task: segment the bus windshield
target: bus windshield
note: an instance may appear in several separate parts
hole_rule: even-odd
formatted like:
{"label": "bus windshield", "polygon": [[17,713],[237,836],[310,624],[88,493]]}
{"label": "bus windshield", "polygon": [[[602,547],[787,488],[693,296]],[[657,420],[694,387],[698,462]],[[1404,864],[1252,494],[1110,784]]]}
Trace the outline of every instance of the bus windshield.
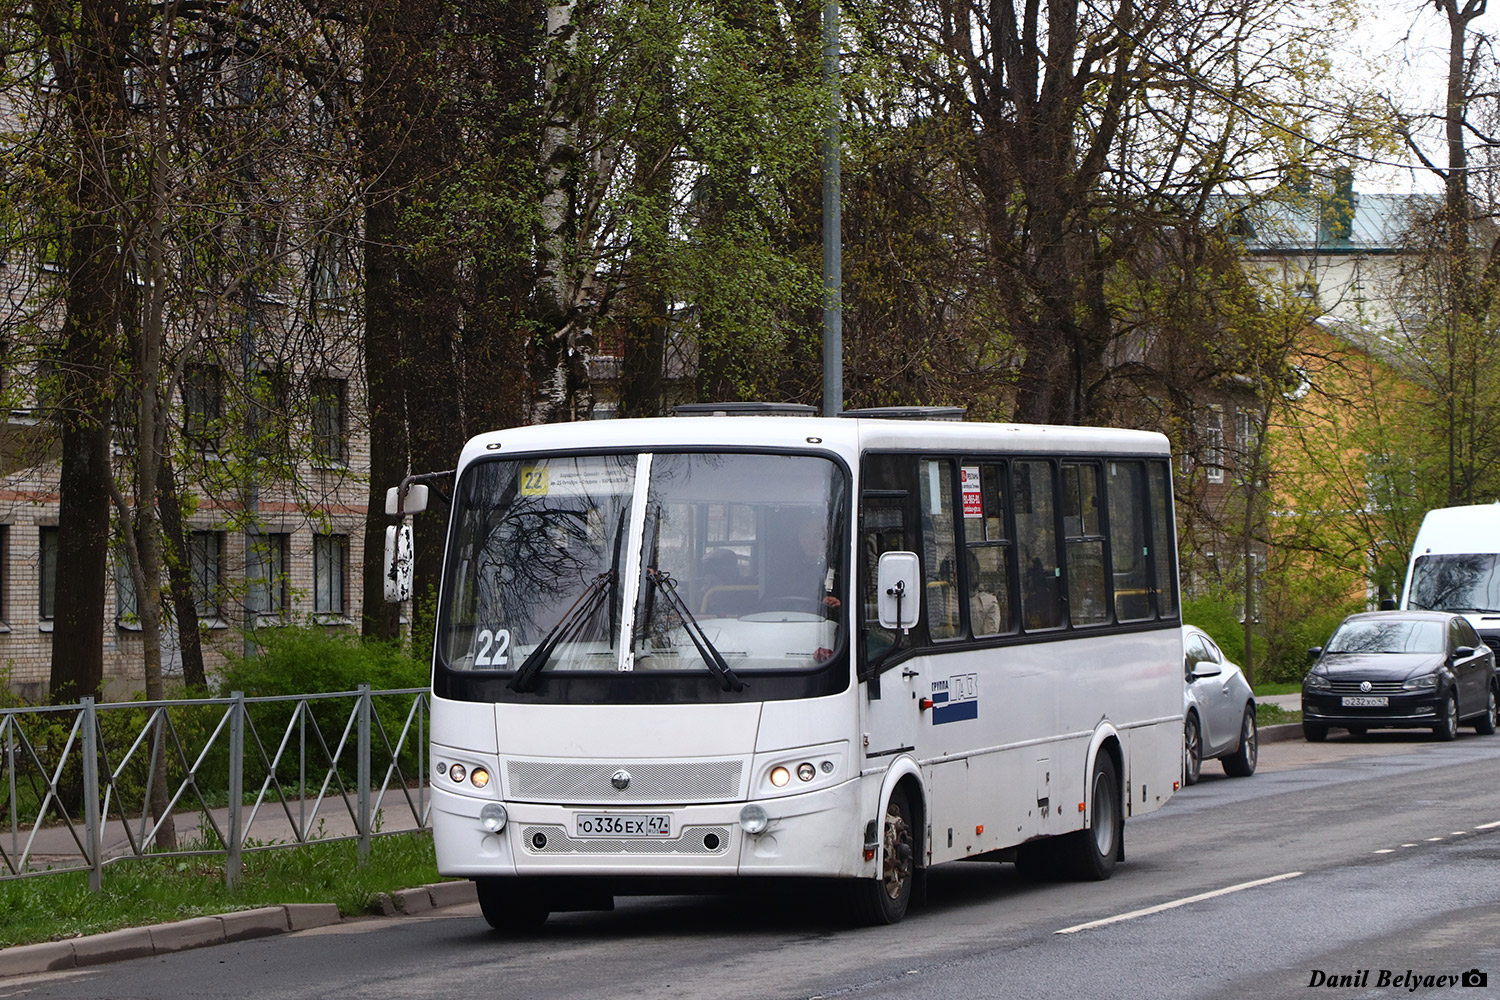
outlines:
{"label": "bus windshield", "polygon": [[1414,562],[1408,606],[1414,610],[1433,610],[1457,612],[1492,612],[1500,610],[1500,575],[1496,571],[1496,553],[1463,553],[1465,554],[1420,555]]}
{"label": "bus windshield", "polygon": [[755,673],[813,670],[829,662],[844,643],[848,498],[845,472],[835,462],[818,456],[735,453],[631,453],[485,460],[471,465],[458,485],[438,641],[439,663],[449,671],[508,674],[510,688],[525,693],[555,674],[672,672],[701,675],[728,690],[754,684]]}

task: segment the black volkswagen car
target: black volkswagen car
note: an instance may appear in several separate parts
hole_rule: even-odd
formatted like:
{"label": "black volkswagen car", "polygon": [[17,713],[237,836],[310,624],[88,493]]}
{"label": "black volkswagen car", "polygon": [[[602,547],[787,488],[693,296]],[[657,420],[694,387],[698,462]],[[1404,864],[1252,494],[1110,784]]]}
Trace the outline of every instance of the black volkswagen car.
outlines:
{"label": "black volkswagen car", "polygon": [[1326,646],[1308,651],[1315,662],[1303,681],[1302,706],[1304,736],[1310,741],[1324,741],[1331,726],[1359,735],[1373,728],[1430,728],[1438,739],[1454,740],[1461,722],[1472,724],[1481,735],[1495,733],[1500,685],[1496,674],[1495,657],[1463,615],[1439,612],[1396,611],[1354,614],[1339,625]]}

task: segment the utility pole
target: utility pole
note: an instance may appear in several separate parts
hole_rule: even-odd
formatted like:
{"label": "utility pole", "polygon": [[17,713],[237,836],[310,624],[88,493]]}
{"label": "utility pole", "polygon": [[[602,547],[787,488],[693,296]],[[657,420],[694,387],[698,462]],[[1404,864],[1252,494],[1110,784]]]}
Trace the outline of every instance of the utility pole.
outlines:
{"label": "utility pole", "polygon": [[840,117],[840,19],[839,0],[825,0],[823,23],[824,59],[824,76],[829,95],[823,149],[823,416],[837,416],[843,409],[842,359],[841,242],[841,195],[840,186],[841,156],[839,131]]}

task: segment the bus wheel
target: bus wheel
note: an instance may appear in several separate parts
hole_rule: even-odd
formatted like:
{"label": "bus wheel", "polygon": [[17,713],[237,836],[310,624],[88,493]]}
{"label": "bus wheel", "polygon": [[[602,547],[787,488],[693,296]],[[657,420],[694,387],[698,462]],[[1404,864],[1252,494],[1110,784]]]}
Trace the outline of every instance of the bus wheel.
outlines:
{"label": "bus wheel", "polygon": [[1109,878],[1122,851],[1123,837],[1123,814],[1116,768],[1111,755],[1101,750],[1096,757],[1090,784],[1094,803],[1091,827],[1066,835],[1065,850],[1073,874],[1078,880],[1101,881]]}
{"label": "bus wheel", "polygon": [[911,897],[914,880],[916,844],[912,823],[912,812],[905,789],[898,787],[892,791],[886,809],[883,826],[881,876],[860,881],[855,888],[855,913],[861,923],[876,925],[897,923],[903,919]]}
{"label": "bus wheel", "polygon": [[549,911],[534,887],[517,878],[484,877],[475,879],[477,895],[485,920],[494,930],[515,934],[532,933],[540,929],[549,916]]}

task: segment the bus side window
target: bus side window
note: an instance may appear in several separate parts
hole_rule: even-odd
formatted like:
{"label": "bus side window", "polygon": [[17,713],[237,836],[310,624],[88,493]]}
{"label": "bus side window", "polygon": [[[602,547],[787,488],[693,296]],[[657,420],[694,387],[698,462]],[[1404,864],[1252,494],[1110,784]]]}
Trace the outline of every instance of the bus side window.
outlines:
{"label": "bus side window", "polygon": [[1108,623],[1109,618],[1104,559],[1105,549],[1099,490],[1099,467],[1092,463],[1067,463],[1062,466],[1065,544],[1066,548],[1069,615],[1074,626]]}
{"label": "bus side window", "polygon": [[876,583],[879,556],[888,551],[916,551],[915,514],[911,512],[911,493],[916,485],[916,460],[908,455],[868,454],[863,461],[857,561],[859,576],[859,617],[861,625],[861,677],[869,677],[893,648],[912,641],[898,631],[882,628],[879,623]]}
{"label": "bus side window", "polygon": [[924,460],[921,465],[920,493],[923,534],[924,610],[928,624],[929,637],[933,640],[951,639],[960,635],[961,625],[957,571],[957,548],[954,519],[954,502],[951,463],[945,460]]}
{"label": "bus side window", "polygon": [[1142,463],[1134,461],[1109,461],[1106,471],[1110,547],[1116,620],[1121,621],[1139,621],[1150,617],[1147,565],[1148,552],[1145,513],[1142,501],[1144,490],[1144,469]]}
{"label": "bus side window", "polygon": [[1006,512],[1006,479],[1004,466],[996,464],[965,465],[961,471],[961,479],[964,537],[966,552],[966,583],[971,632],[975,636],[991,636],[1013,632],[1011,600],[1011,547]]}
{"label": "bus side window", "polygon": [[1014,463],[1014,503],[1018,554],[1022,562],[1021,579],[1022,625],[1029,630],[1058,629],[1063,623],[1060,567],[1058,557],[1052,465],[1048,460],[1019,460]]}
{"label": "bus side window", "polygon": [[1153,461],[1149,467],[1152,560],[1154,573],[1154,588],[1157,616],[1163,618],[1176,618],[1177,568],[1172,514],[1170,478],[1165,463]]}

